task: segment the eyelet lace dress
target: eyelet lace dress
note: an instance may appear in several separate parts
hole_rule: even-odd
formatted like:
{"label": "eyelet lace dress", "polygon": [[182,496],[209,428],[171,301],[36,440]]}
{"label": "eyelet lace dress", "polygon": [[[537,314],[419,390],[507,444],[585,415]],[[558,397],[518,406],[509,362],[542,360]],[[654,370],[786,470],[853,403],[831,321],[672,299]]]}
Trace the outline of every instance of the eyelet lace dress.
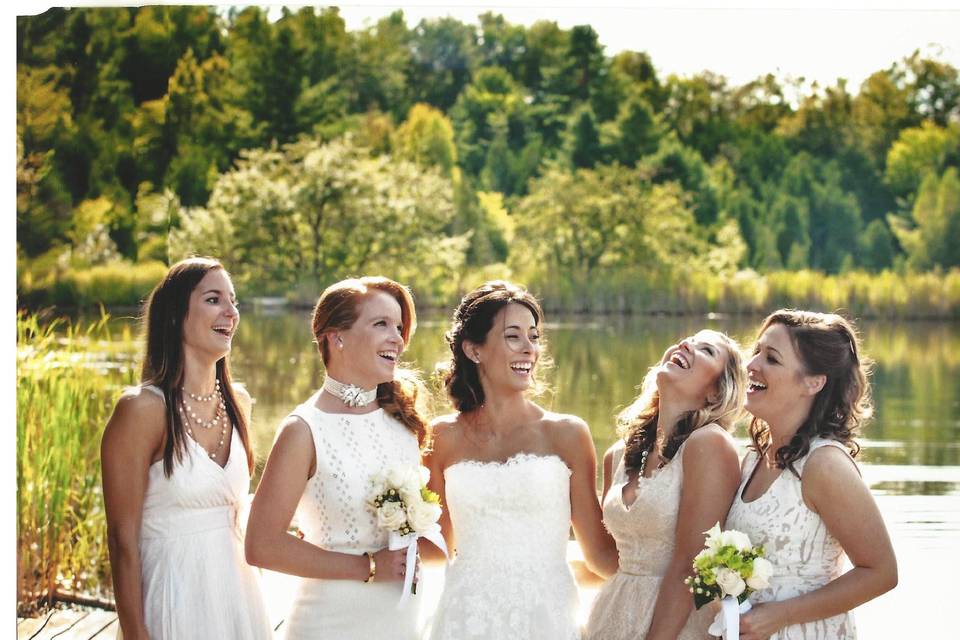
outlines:
{"label": "eyelet lace dress", "polygon": [[456,538],[456,555],[446,574],[445,586],[436,611],[430,636],[431,640],[575,640],[581,637],[576,621],[578,602],[576,584],[566,559],[571,514],[569,484],[571,471],[559,456],[520,453],[503,462],[461,461],[444,470],[446,499]]}
{"label": "eyelet lace dress", "polygon": [[[327,413],[315,408],[318,393],[291,412],[310,426],[316,453],[316,472],[308,481],[296,511],[297,522],[305,540],[325,550],[356,555],[375,552],[387,546],[388,534],[377,526],[376,518],[365,505],[372,475],[388,466],[398,464],[419,466],[420,454],[417,439],[405,426],[381,409],[363,415]],[[419,599],[413,595],[401,609],[396,608],[403,588],[401,582],[364,582],[357,580],[330,580],[301,578],[288,614],[279,632],[290,640],[333,638],[339,640],[389,638],[393,640],[412,640],[418,637],[416,626],[419,612]]]}
{"label": "eyelet lace dress", "polygon": [[[246,563],[238,519],[238,512],[249,491],[249,475],[244,448],[237,430],[232,429],[228,462],[222,468],[189,436],[183,460],[175,460],[172,476],[165,476],[161,459],[149,467],[147,488],[144,500],[139,546],[141,557],[141,583],[146,627],[152,640],[182,640],[188,638],[259,640],[273,637],[256,571]],[[163,397],[160,388],[147,385],[142,388]]]}
{"label": "eyelet lace dress", "polygon": [[[671,461],[648,478],[638,478],[636,496],[631,506],[624,505],[623,490],[629,479],[624,461],[625,446],[622,440],[614,451],[614,475],[603,505],[604,524],[615,540],[619,556],[619,571],[603,585],[594,602],[587,625],[587,637],[591,640],[643,640],[649,631],[661,583],[673,555],[682,484],[684,441]],[[678,640],[705,640],[713,612],[705,608],[693,610],[678,636]]]}
{"label": "eyelet lace dress", "polygon": [[[741,485],[727,518],[726,527],[746,533],[754,544],[763,544],[767,556],[774,566],[769,588],[754,593],[750,599],[755,603],[786,600],[812,591],[823,586],[842,574],[845,554],[837,539],[828,531],[819,515],[808,508],[803,500],[800,479],[788,470],[783,470],[763,495],[750,502],[743,502],[742,493],[761,458],[751,450],[744,464]],[[852,612],[785,628],[770,636],[770,640],[853,640],[856,634]],[[811,443],[810,452],[794,464],[802,477],[804,465],[813,451],[824,446],[835,446],[847,452],[841,443],[820,437]]]}

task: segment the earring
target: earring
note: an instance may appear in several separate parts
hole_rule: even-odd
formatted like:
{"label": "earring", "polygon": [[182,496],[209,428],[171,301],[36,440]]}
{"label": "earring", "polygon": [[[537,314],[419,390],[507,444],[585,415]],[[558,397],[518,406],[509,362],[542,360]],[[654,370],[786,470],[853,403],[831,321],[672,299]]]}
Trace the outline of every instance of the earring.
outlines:
{"label": "earring", "polygon": [[338,347],[341,351],[344,347],[344,344],[341,338],[338,338]]}

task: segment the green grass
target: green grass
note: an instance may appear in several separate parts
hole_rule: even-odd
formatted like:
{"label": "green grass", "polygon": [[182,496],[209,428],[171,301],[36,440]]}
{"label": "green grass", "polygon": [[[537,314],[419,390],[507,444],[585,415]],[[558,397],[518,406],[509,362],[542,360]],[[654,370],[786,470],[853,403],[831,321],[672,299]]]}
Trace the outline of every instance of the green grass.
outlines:
{"label": "green grass", "polygon": [[99,449],[100,437],[120,388],[135,382],[133,340],[127,328],[119,340],[111,340],[106,316],[81,328],[60,320],[44,323],[37,315],[19,314],[17,321],[17,439],[18,615],[33,613],[49,604],[58,591],[80,592],[96,596],[111,592],[104,512],[100,484]]}

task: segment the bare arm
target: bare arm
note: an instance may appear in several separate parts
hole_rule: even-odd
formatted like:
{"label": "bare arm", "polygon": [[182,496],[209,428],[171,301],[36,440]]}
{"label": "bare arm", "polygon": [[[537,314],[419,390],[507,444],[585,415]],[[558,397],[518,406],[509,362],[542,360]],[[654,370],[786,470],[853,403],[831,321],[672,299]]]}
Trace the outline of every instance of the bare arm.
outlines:
{"label": "bare arm", "polygon": [[163,400],[150,392],[143,390],[122,396],[105,428],[101,443],[102,484],[107,524],[107,537],[119,623],[125,637],[132,640],[148,638],[144,617],[141,583],[141,563],[139,545],[143,508],[148,481],[149,468],[155,459],[161,457],[166,425],[166,413]]}
{"label": "bare arm", "polygon": [[[299,418],[289,417],[282,423],[252,504],[245,540],[246,559],[249,564],[300,577],[365,581],[369,574],[369,563],[367,557],[325,550],[288,533],[289,526],[307,482],[316,466],[314,442],[308,426]],[[376,562],[376,581],[401,580],[405,550],[391,552],[385,548],[373,554]]]}
{"label": "bare arm", "polygon": [[615,573],[618,567],[618,557],[615,542],[602,523],[602,513],[596,490],[596,457],[595,448],[587,424],[578,418],[565,420],[559,444],[561,455],[571,469],[570,486],[571,518],[575,535],[581,546],[588,567],[592,572],[605,578]]}
{"label": "bare arm", "polygon": [[802,490],[804,500],[810,508],[819,514],[829,532],[837,538],[854,568],[820,588],[800,596],[779,602],[757,605],[756,610],[742,617],[741,636],[744,640],[765,638],[784,626],[809,622],[842,614],[894,588],[898,580],[896,558],[884,523],[873,497],[852,462],[844,452],[833,446],[825,446],[811,454],[803,469]]}
{"label": "bare arm", "polygon": [[660,586],[649,633],[648,640],[676,640],[693,609],[693,599],[683,579],[692,573],[693,558],[704,548],[705,538],[704,532],[718,522],[723,524],[739,485],[740,478],[738,457],[732,438],[717,427],[709,426],[697,430],[688,439],[683,452],[683,478],[673,554]]}
{"label": "bare arm", "polygon": [[[455,548],[455,537],[446,500],[444,471],[449,458],[448,454],[453,436],[452,429],[456,429],[451,421],[442,419],[434,422],[431,428],[434,434],[433,447],[423,458],[423,464],[430,470],[430,481],[427,486],[440,497],[442,510],[439,522],[448,552],[452,558]],[[435,545],[423,539],[420,543],[421,556],[428,562],[442,561],[444,557],[442,553]]]}

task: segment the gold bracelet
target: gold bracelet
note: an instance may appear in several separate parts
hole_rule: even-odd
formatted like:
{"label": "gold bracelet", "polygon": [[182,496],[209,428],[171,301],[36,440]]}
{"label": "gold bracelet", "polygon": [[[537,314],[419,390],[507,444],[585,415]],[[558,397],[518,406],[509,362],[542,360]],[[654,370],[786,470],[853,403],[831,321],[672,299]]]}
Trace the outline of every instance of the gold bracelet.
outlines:
{"label": "gold bracelet", "polygon": [[367,552],[365,552],[362,554],[368,558],[369,566],[369,576],[362,582],[367,583],[374,581],[376,573],[376,562],[374,556]]}

